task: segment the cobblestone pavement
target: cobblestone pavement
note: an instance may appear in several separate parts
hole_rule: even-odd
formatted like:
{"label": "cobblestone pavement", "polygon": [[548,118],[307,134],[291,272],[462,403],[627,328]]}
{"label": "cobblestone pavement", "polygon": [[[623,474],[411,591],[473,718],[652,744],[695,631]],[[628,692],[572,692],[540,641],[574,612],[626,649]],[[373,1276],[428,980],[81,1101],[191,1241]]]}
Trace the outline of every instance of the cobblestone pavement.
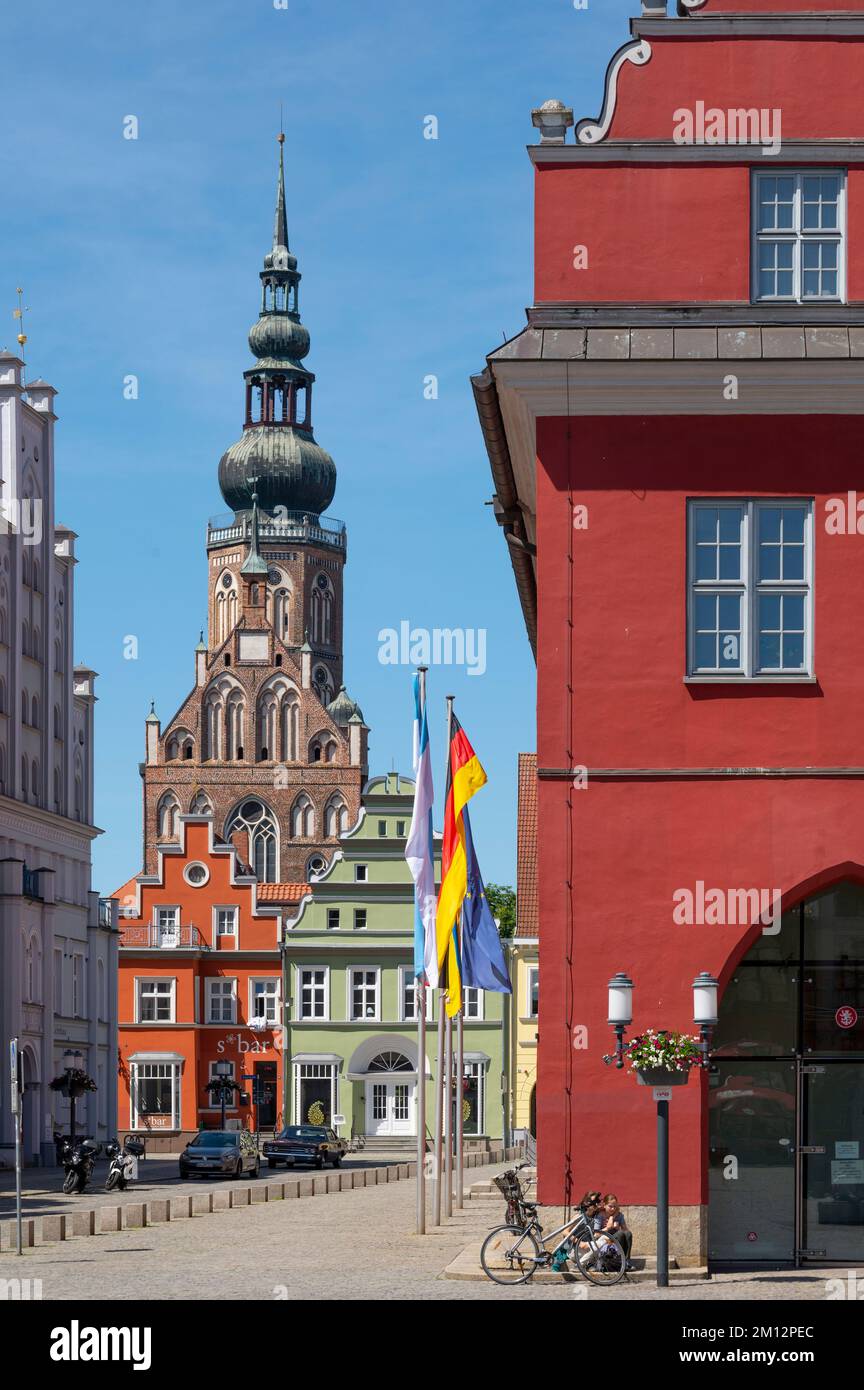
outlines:
{"label": "cobblestone pavement", "polygon": [[[652,1286],[624,1284],[613,1290],[595,1289],[584,1284],[508,1287],[444,1280],[440,1274],[465,1246],[476,1241],[500,1216],[487,1202],[471,1201],[441,1229],[421,1238],[413,1234],[415,1186],[413,1180],[238,1209],[136,1230],[76,1239],[26,1251],[23,1257],[0,1256],[0,1279],[39,1278],[45,1300],[129,1299],[176,1300],[238,1299],[247,1301],[302,1300],[484,1300],[589,1302],[654,1300],[658,1293]],[[846,1278],[846,1270],[729,1276],[680,1284],[664,1293],[664,1300],[826,1300],[828,1278]],[[471,1173],[472,1181],[498,1170],[478,1168]]]}

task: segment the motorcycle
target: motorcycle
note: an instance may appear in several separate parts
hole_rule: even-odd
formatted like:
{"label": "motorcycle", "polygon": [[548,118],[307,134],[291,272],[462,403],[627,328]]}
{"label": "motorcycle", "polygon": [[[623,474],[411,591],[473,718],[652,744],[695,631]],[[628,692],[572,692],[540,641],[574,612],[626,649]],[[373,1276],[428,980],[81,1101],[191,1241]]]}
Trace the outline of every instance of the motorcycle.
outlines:
{"label": "motorcycle", "polygon": [[135,1160],[144,1154],[145,1144],[141,1141],[128,1134],[121,1145],[116,1139],[105,1144],[105,1151],[109,1161],[109,1169],[105,1185],[106,1191],[125,1190],[135,1175]]}
{"label": "motorcycle", "polygon": [[55,1133],[54,1137],[60,1161],[64,1167],[63,1192],[67,1194],[83,1192],[92,1175],[96,1159],[102,1151],[102,1145],[90,1139],[73,1140]]}

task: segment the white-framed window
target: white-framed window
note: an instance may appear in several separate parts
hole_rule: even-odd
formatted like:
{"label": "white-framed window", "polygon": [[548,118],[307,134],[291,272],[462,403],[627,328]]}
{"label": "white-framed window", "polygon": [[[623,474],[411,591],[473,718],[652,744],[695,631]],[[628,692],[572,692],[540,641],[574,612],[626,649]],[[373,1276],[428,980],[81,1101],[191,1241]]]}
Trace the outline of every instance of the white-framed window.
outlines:
{"label": "white-framed window", "polygon": [[539,1017],[539,966],[528,966],[527,971],[527,989],[528,1017],[535,1019]]}
{"label": "white-framed window", "polygon": [[154,914],[154,919],[160,947],[177,947],[180,942],[180,906],[156,906]]}
{"label": "white-framed window", "polygon": [[206,994],[206,1019],[208,1023],[236,1023],[237,980],[235,978],[211,977],[205,980]]}
{"label": "white-framed window", "polygon": [[340,925],[340,912],[339,908],[327,909],[327,930],[338,930]]}
{"label": "white-framed window", "polygon": [[368,882],[368,866],[365,864],[356,863],[355,866],[355,882]]}
{"label": "white-framed window", "polygon": [[175,1012],[176,979],[168,977],[151,978],[137,978],[137,1001],[136,1022],[175,1022]]}
{"label": "white-framed window", "polygon": [[301,1063],[293,1062],[293,1123],[319,1123],[323,1113],[323,1124],[331,1126],[334,1115],[338,1113],[338,1064],[322,1061]]}
{"label": "white-framed window", "polygon": [[183,872],[184,879],[191,887],[203,887],[209,880],[210,874],[206,865],[198,861],[186,865]]}
{"label": "white-framed window", "polygon": [[348,1015],[350,1020],[377,1020],[379,1016],[379,990],[380,972],[378,968],[359,967],[349,970],[349,986]]}
{"label": "white-framed window", "polygon": [[812,302],[845,300],[846,222],[845,171],[820,169],[770,173],[754,171],[752,189],[753,265],[752,296],[757,301]]}
{"label": "white-framed window", "polygon": [[58,1016],[64,1016],[63,981],[63,952],[61,948],[55,948],[53,955],[54,965],[54,1013]]}
{"label": "white-framed window", "polygon": [[275,977],[250,978],[249,987],[249,1019],[262,1018],[269,1024],[278,1024],[279,988],[279,979]]}
{"label": "white-framed window", "polygon": [[181,1125],[180,1098],[180,1062],[137,1063],[130,1062],[130,1129],[179,1129]]}
{"label": "white-framed window", "polygon": [[[217,1062],[224,1066],[225,1059],[211,1060],[208,1065],[208,1082],[216,1081],[218,1073],[216,1071]],[[205,1108],[215,1109],[221,1112],[221,1100],[208,1090]],[[237,1092],[232,1092],[230,1096],[226,1095],[226,1112],[236,1111],[238,1107],[237,1102]],[[231,1072],[229,1080],[236,1083],[236,1071],[234,1062],[230,1061]]]}
{"label": "white-framed window", "polygon": [[319,966],[311,966],[298,968],[298,1017],[303,1020],[325,1020],[329,1018],[329,973],[327,967]]}
{"label": "white-framed window", "polygon": [[72,1017],[79,1018],[85,1017],[85,1006],[84,961],[82,955],[75,953],[72,957]]}
{"label": "white-framed window", "polygon": [[363,908],[355,908],[353,915],[353,929],[356,931],[362,931],[367,929],[367,909]]}
{"label": "white-framed window", "polygon": [[213,910],[214,934],[215,938],[237,938],[238,910],[236,906],[216,906]]}
{"label": "white-framed window", "polygon": [[731,678],[810,677],[813,671],[812,610],[813,572],[813,501],[780,499],[734,500],[691,499],[688,503],[688,675]]}
{"label": "white-framed window", "polygon": [[483,1007],[483,991],[478,988],[466,987],[463,990],[463,1015],[465,1020],[482,1020],[484,1016]]}
{"label": "white-framed window", "polygon": [[386,837],[387,833],[387,820],[378,820],[378,837]]}
{"label": "white-framed window", "polygon": [[[415,1022],[417,1018],[417,1007],[416,982],[412,966],[399,966],[399,992],[401,1011],[401,1022]],[[431,1021],[433,1017],[434,990],[427,987],[426,992],[426,1021]]]}
{"label": "white-framed window", "polygon": [[398,838],[405,838],[405,831],[406,823],[403,819],[396,822],[396,834]]}

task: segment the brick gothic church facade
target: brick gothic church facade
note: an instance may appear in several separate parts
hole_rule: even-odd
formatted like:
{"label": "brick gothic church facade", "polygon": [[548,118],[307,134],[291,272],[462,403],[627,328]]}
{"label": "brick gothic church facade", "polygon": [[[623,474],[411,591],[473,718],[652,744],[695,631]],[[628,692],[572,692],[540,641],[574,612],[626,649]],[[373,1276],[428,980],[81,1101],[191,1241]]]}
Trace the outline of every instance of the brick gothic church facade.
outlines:
{"label": "brick gothic church facade", "polygon": [[274,241],[261,272],[261,311],[248,336],[255,363],[245,373],[245,416],[242,437],[221,456],[219,486],[232,515],[213,519],[208,526],[208,633],[195,650],[195,685],[164,729],[153,710],[146,720],[146,760],[142,767],[144,795],[144,873],[157,872],[158,846],[178,843],[183,815],[212,815],[215,837],[236,843],[260,883],[302,883],[328,864],[340,833],[356,822],[367,768],[367,725],[342,683],[343,572],[347,549],[346,526],[323,516],[335,493],[336,471],[332,458],[314,441],[311,411],[314,376],[303,364],[311,341],[300,319],[298,297],[301,276],[288,244],[281,135]]}

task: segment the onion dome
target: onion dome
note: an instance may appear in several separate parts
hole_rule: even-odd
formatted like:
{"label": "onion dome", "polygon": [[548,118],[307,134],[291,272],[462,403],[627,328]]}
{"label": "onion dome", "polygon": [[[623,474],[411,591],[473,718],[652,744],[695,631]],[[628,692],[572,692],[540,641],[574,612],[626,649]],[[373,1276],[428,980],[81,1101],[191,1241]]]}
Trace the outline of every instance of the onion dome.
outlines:
{"label": "onion dome", "polygon": [[260,316],[249,332],[249,345],[257,363],[244,373],[246,385],[246,414],[242,437],[223,454],[219,466],[219,482],[224,500],[237,513],[248,513],[255,491],[262,511],[298,513],[316,517],[330,505],[336,488],[336,467],[330,455],[315,442],[312,426],[311,403],[314,374],[302,365],[310,345],[309,331],[301,324],[298,303],[300,275],[296,258],[289,249],[284,184],[284,136],[279,135],[279,164],[273,244],[260,273],[262,295]]}
{"label": "onion dome", "polygon": [[335,698],[326,708],[327,713],[339,726],[346,726],[355,718],[364,723],[363,714],[358,704],[348,694],[344,683]]}

